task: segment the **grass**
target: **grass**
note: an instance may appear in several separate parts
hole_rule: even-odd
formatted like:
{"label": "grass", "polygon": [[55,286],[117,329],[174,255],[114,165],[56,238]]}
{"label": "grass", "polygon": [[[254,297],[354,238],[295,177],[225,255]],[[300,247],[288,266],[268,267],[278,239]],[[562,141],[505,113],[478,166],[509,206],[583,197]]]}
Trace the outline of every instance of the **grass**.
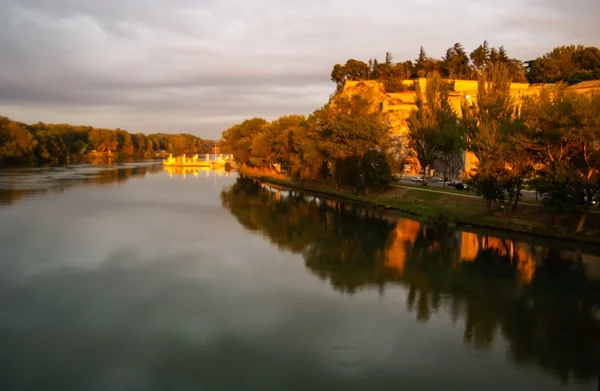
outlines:
{"label": "grass", "polygon": [[396,210],[422,220],[442,222],[452,225],[467,225],[534,234],[542,236],[576,240],[595,243],[600,243],[600,214],[590,214],[586,226],[586,231],[582,233],[574,233],[579,216],[571,216],[558,228],[553,226],[554,216],[537,204],[521,202],[517,211],[511,211],[505,216],[499,204],[495,204],[491,211],[487,210],[486,202],[478,197],[464,197],[465,191],[437,189],[428,189],[421,186],[392,186],[382,192],[373,191],[365,195],[356,195],[349,191],[339,191],[333,186],[326,186],[313,182],[298,183],[282,175],[273,176],[269,173],[241,169],[240,173],[272,184],[299,189],[356,202],[370,204]]}
{"label": "grass", "polygon": [[426,190],[437,191],[446,193],[455,194],[467,195],[476,196],[473,192],[469,192],[464,190],[459,190],[453,189],[448,186],[445,189],[440,187],[427,186],[423,186],[422,184],[399,182],[401,183],[392,183],[391,186],[400,187],[408,187],[417,189],[422,190]]}

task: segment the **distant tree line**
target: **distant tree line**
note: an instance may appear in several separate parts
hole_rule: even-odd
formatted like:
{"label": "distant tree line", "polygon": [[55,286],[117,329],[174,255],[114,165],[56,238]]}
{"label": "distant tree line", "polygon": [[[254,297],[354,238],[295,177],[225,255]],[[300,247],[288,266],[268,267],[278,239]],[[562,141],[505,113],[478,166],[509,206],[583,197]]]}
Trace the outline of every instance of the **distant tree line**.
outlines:
{"label": "distant tree line", "polygon": [[155,156],[155,150],[163,150],[177,155],[182,154],[208,153],[215,142],[205,140],[189,134],[155,134],[145,135],[141,133],[132,134],[124,130],[119,129],[113,130],[83,126],[77,126],[62,124],[50,124],[40,123],[28,125],[0,116],[0,164],[31,164],[64,163],[70,162],[73,157],[95,151],[101,153],[109,152],[125,157],[150,159]]}
{"label": "distant tree line", "polygon": [[458,43],[447,49],[445,55],[438,59],[429,56],[422,46],[416,59],[399,62],[394,62],[391,53],[386,53],[384,62],[379,62],[377,58],[369,59],[367,63],[354,59],[349,59],[344,65],[335,64],[331,73],[331,79],[340,90],[346,80],[377,80],[383,84],[387,92],[400,92],[412,87],[403,83],[404,80],[424,76],[429,73],[437,72],[445,79],[477,80],[479,73],[488,68],[490,64],[504,63],[513,82],[545,83],[565,82],[572,85],[582,81],[600,79],[600,50],[594,47],[574,46],[575,45],[558,47],[541,57],[534,60],[523,62],[518,59],[510,57],[503,46],[496,48],[491,46],[485,41],[469,54],[462,44]]}

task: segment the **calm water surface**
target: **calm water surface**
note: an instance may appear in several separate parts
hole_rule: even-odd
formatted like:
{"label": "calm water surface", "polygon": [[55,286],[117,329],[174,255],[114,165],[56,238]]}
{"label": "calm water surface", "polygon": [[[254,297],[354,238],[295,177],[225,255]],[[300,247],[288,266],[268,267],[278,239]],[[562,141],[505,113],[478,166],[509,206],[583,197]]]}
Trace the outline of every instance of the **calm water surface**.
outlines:
{"label": "calm water surface", "polygon": [[90,165],[0,172],[0,390],[332,390],[336,389],[385,390],[598,390],[600,366],[600,248],[525,237],[503,237],[497,233],[453,230],[432,227],[389,213],[271,188],[233,174],[206,171],[164,172],[161,166],[142,164],[104,166]]}

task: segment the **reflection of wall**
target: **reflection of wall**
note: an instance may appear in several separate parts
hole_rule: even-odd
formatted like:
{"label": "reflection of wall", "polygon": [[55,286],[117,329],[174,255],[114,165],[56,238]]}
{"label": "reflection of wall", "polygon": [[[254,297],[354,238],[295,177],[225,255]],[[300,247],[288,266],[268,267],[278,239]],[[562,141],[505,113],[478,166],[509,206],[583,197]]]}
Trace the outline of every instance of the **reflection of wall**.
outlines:
{"label": "reflection of wall", "polygon": [[407,258],[407,250],[411,251],[414,244],[421,230],[421,224],[417,221],[406,219],[400,219],[394,231],[394,238],[390,247],[386,251],[386,259],[385,266],[391,268],[397,269],[401,273],[403,272],[405,263]]}
{"label": "reflection of wall", "polygon": [[456,231],[390,215],[380,218],[357,205],[301,194],[276,197],[278,188],[269,189],[249,180],[239,180],[232,188],[222,193],[222,202],[245,228],[268,237],[279,249],[302,255],[308,270],[342,294],[354,294],[365,288],[378,289],[383,295],[388,285],[401,285],[406,293],[406,305],[419,321],[427,322],[435,312],[449,314],[454,322],[464,322],[464,342],[478,349],[490,349],[499,338],[505,338],[508,359],[523,365],[535,364],[567,381],[571,377],[586,381],[596,378],[600,353],[600,323],[595,311],[600,301],[599,287],[577,265],[570,262],[578,257],[589,263],[600,261],[599,256],[582,254],[576,247],[560,244],[506,239],[483,234]]}
{"label": "reflection of wall", "polygon": [[473,233],[466,232],[462,232],[461,235],[460,255],[460,259],[467,262],[474,261],[476,258],[479,251],[479,244],[477,235]]}
{"label": "reflection of wall", "polygon": [[493,252],[497,258],[505,258],[515,263],[523,282],[530,282],[535,271],[536,266],[536,262],[531,250],[531,246],[525,244],[490,236],[467,232],[462,232],[460,242],[460,257],[463,262],[474,262],[480,254],[480,251],[484,251]]}

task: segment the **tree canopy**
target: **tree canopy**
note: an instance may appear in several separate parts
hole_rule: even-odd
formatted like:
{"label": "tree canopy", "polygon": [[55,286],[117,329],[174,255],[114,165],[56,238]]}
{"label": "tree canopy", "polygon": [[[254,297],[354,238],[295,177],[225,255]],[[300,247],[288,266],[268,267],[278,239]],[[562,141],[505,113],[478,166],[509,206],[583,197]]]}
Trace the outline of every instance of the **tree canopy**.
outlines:
{"label": "tree canopy", "polygon": [[427,184],[428,171],[444,153],[451,155],[459,152],[461,148],[461,136],[457,122],[457,116],[449,102],[449,93],[450,87],[449,83],[444,81],[438,72],[434,72],[427,75],[428,81],[424,92],[419,84],[416,85],[416,109],[411,112],[407,120],[409,144],[416,153],[419,162],[423,171],[423,185]]}
{"label": "tree canopy", "polygon": [[330,78],[335,82],[339,91],[346,80],[377,80],[383,84],[387,92],[400,92],[408,88],[402,81],[413,78],[422,77],[437,70],[443,78],[454,80],[477,80],[480,72],[489,68],[491,64],[503,63],[507,68],[509,77],[512,82],[551,83],[562,81],[573,84],[588,80],[600,79],[600,50],[594,47],[574,46],[561,46],[537,59],[524,62],[516,58],[510,57],[504,46],[492,47],[487,40],[469,53],[462,43],[455,43],[439,58],[429,56],[422,45],[417,56],[414,60],[394,62],[391,52],[385,52],[385,62],[379,62],[377,58],[369,59],[367,63],[354,59],[348,60],[344,65],[338,64],[334,65]]}
{"label": "tree canopy", "polygon": [[595,47],[590,47],[570,45],[557,47],[550,52],[534,60],[527,62],[527,78],[530,83],[554,83],[563,81],[571,85],[584,81],[591,80],[600,79],[600,50]]}
{"label": "tree canopy", "polygon": [[74,156],[81,155],[94,151],[102,153],[110,152],[124,157],[139,158],[153,158],[156,150],[163,150],[177,155],[182,154],[208,153],[214,143],[189,134],[155,134],[145,135],[141,133],[132,134],[124,130],[119,129],[113,130],[83,126],[38,123],[29,125],[11,120],[0,116],[0,163],[11,164],[27,164],[68,163]]}

